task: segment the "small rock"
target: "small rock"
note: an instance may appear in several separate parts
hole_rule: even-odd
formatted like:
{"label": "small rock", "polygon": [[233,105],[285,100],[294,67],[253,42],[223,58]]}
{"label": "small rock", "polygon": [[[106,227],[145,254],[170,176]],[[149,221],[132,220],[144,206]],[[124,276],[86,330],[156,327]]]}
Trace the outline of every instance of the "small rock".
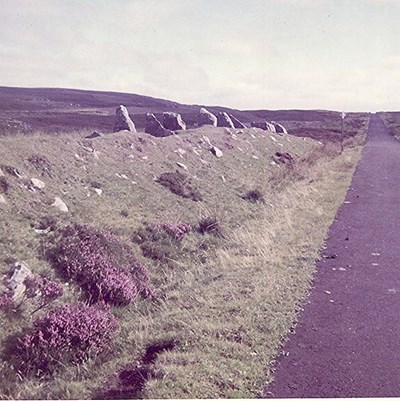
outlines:
{"label": "small rock", "polygon": [[175,150],[176,154],[177,152],[179,156],[182,157],[186,154],[186,150],[185,150],[181,148],[177,148],[179,149]]}
{"label": "small rock", "polygon": [[40,190],[44,189],[45,185],[46,184],[42,181],[38,179],[34,178],[33,177],[30,181],[30,185],[35,189],[39,189]]}
{"label": "small rock", "polygon": [[4,173],[0,167],[0,177],[4,176]]}
{"label": "small rock", "polygon": [[4,195],[0,194],[0,204],[5,204],[6,203],[6,199],[5,199]]}
{"label": "small rock", "polygon": [[177,165],[185,170],[187,170],[187,166],[183,163],[179,162],[176,162]]}
{"label": "small rock", "polygon": [[270,137],[272,141],[276,143],[277,142],[276,138],[271,135]]}
{"label": "small rock", "polygon": [[87,139],[91,139],[95,138],[103,136],[101,135],[103,134],[96,132],[98,131],[94,131],[93,133],[86,136],[84,137]]}
{"label": "small rock", "polygon": [[223,152],[218,148],[216,146],[212,146],[210,150],[217,158],[221,158],[223,156]]}
{"label": "small rock", "polygon": [[55,200],[52,206],[57,208],[59,210],[63,212],[68,212],[68,208],[66,204],[60,199],[62,198],[56,197],[55,196]]}
{"label": "small rock", "polygon": [[102,195],[103,190],[99,188],[93,188],[96,193],[100,196]]}
{"label": "small rock", "polygon": [[12,175],[18,178],[22,178],[23,176],[17,169],[11,166],[3,166],[4,171],[8,174],[11,175]]}
{"label": "small rock", "polygon": [[18,303],[18,302],[22,301],[26,287],[24,283],[25,279],[33,276],[31,269],[24,263],[16,262],[13,267],[9,273],[9,279],[6,280],[6,284],[7,288],[11,291],[11,295],[14,302]]}
{"label": "small rock", "polygon": [[208,125],[217,126],[217,117],[206,109],[205,108],[201,108],[199,114],[198,124],[199,126]]}
{"label": "small rock", "polygon": [[128,111],[126,107],[122,105],[120,105],[116,110],[116,117],[113,131],[116,132],[120,131],[125,130],[133,132],[137,132],[134,124],[129,115]]}

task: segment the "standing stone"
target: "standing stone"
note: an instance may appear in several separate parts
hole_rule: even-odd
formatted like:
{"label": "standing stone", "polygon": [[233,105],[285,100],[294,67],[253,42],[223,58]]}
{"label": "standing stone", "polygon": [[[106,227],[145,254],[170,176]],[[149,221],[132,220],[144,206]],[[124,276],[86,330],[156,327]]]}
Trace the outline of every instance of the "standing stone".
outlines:
{"label": "standing stone", "polygon": [[241,129],[246,128],[246,127],[241,121],[236,118],[231,114],[229,115],[232,122],[234,126],[234,128]]}
{"label": "standing stone", "polygon": [[172,112],[164,112],[163,115],[163,124],[164,128],[174,131],[181,130],[186,130],[186,125],[182,118],[180,114]]}
{"label": "standing stone", "polygon": [[287,132],[286,128],[282,125],[278,123],[274,122],[270,122],[274,125],[276,132],[276,133],[281,134],[287,134]]}
{"label": "standing stone", "polygon": [[164,137],[169,136],[174,134],[175,133],[171,130],[164,128],[160,122],[156,117],[155,115],[151,113],[147,113],[146,117],[146,121],[145,132],[153,136],[158,137]]}
{"label": "standing stone", "polygon": [[218,127],[222,127],[235,128],[233,123],[231,119],[227,113],[225,112],[219,112],[217,115],[217,125]]}
{"label": "standing stone", "polygon": [[217,117],[211,113],[206,109],[205,108],[201,108],[199,114],[198,126],[208,125],[217,126]]}
{"label": "standing stone", "polygon": [[26,289],[26,285],[24,283],[25,279],[33,276],[31,269],[27,265],[23,263],[16,262],[9,274],[9,277],[6,281],[6,285],[10,292],[12,297],[13,301],[17,303],[22,301]]}
{"label": "standing stone", "polygon": [[113,131],[116,132],[123,130],[127,130],[132,132],[136,132],[136,129],[134,124],[129,115],[128,111],[125,106],[121,105],[116,109],[116,117]]}
{"label": "standing stone", "polygon": [[253,127],[262,129],[268,131],[272,132],[276,132],[274,125],[266,121],[263,121],[259,122],[252,122],[251,125]]}

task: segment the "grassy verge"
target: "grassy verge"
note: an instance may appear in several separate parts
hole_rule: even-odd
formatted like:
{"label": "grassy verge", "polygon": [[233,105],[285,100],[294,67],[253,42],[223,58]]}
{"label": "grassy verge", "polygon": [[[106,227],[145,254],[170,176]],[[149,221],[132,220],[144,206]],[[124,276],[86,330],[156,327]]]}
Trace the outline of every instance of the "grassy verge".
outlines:
{"label": "grassy verge", "polygon": [[[72,222],[113,231],[148,267],[157,296],[112,309],[120,325],[119,335],[113,344],[113,352],[87,361],[77,366],[68,366],[49,377],[23,376],[13,368],[12,361],[4,354],[0,376],[1,398],[31,398],[206,398],[251,397],[261,393],[264,383],[271,378],[270,367],[308,292],[319,251],[336,212],[344,197],[361,150],[356,142],[342,151],[335,145],[323,145],[307,139],[270,135],[258,130],[229,131],[209,128],[166,139],[120,133],[90,141],[71,135],[52,138],[41,135],[27,138],[1,138],[0,158],[3,165],[18,168],[21,178],[4,173],[8,186],[2,203],[0,256],[5,274],[11,258],[26,261],[33,271],[55,277],[64,283],[64,296],[56,302],[73,302],[83,296],[78,288],[58,276],[44,255],[53,247],[57,231]],[[3,353],[7,351],[7,341],[32,323],[27,311],[4,315],[10,323],[0,329]],[[193,229],[179,241],[151,230],[164,222],[189,224]],[[159,183],[159,176],[177,169],[181,170],[173,192]],[[33,229],[45,218],[51,219],[56,227],[54,233],[40,234]],[[43,190],[31,192],[26,181],[37,176],[47,184]],[[55,196],[61,196],[69,208],[69,213],[61,213],[51,206]],[[225,153],[219,160],[208,149],[210,141]],[[180,189],[186,195],[190,184],[190,193],[196,188],[196,200],[179,196]],[[291,154],[293,161],[285,164],[277,154],[284,152]],[[250,202],[246,194],[256,189],[260,201]],[[33,155],[46,157],[47,163],[32,163]]]}
{"label": "grassy verge", "polygon": [[390,131],[395,138],[400,141],[400,113],[398,112],[383,112],[379,114],[381,119]]}

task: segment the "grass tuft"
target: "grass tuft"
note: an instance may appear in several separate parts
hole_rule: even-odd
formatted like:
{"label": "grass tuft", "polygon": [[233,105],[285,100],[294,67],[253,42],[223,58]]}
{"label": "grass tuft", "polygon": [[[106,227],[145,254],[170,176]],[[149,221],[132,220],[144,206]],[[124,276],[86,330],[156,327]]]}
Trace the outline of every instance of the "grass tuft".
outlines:
{"label": "grass tuft", "polygon": [[193,186],[189,177],[185,174],[178,171],[172,173],[170,172],[164,173],[159,176],[158,181],[160,184],[167,188],[173,193],[184,198],[190,199],[196,202],[203,199],[198,189]]}

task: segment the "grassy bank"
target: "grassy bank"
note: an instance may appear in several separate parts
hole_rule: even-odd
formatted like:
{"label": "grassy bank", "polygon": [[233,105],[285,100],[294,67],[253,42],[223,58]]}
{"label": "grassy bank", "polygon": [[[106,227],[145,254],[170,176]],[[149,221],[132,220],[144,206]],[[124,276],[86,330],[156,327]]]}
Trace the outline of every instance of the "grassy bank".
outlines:
{"label": "grassy bank", "polygon": [[[1,398],[215,398],[256,396],[271,377],[271,365],[309,290],[320,248],[336,212],[344,197],[361,150],[359,137],[347,143],[343,152],[337,143],[323,145],[309,139],[272,135],[256,129],[232,130],[211,128],[194,130],[169,138],[153,138],[145,134],[120,133],[89,140],[77,135],[14,137],[0,138],[0,159],[3,167],[17,167],[20,177],[4,172],[8,188],[2,192],[5,203],[0,204],[1,249],[2,273],[6,273],[13,259],[25,261],[34,272],[50,276],[62,283],[65,295],[54,303],[71,303],[85,296],[74,283],[59,276],[46,256],[56,242],[61,228],[74,222],[112,231],[147,266],[155,292],[153,297],[139,300],[126,306],[111,308],[120,325],[120,331],[112,346],[112,352],[90,359],[77,366],[69,365],[47,377],[23,376],[13,368],[12,361],[7,355],[7,339],[33,324],[27,308],[1,315],[9,323],[0,328],[4,355],[0,373]],[[152,224],[184,222],[194,228],[178,241],[150,230]],[[160,183],[160,175],[177,171],[184,175],[183,184],[174,193]],[[60,212],[51,205],[57,195],[68,205],[69,212]],[[42,190],[29,190],[30,178],[39,178],[46,184]],[[223,156],[217,159],[209,150],[209,142],[223,151]],[[48,233],[38,232],[45,218],[54,227]],[[180,196],[189,194],[187,184],[201,196],[195,200]],[[365,132],[367,120],[358,131]],[[281,156],[286,151],[292,158]]]}
{"label": "grassy bank", "polygon": [[400,140],[400,113],[398,112],[381,112],[383,113],[379,113],[380,117],[384,123],[391,132],[394,137],[398,140]]}

